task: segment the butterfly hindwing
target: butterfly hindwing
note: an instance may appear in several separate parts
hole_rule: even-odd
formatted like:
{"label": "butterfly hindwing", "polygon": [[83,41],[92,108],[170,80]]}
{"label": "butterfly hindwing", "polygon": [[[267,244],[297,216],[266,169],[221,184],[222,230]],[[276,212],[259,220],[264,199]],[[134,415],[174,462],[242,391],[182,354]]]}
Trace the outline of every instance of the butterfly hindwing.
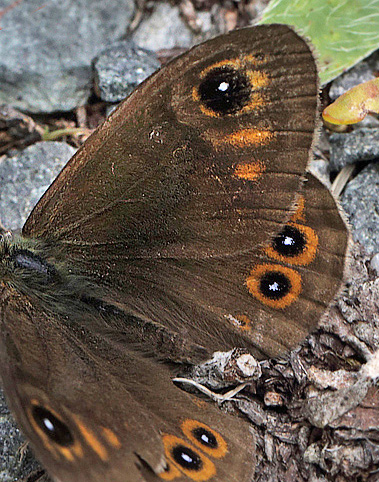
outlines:
{"label": "butterfly hindwing", "polygon": [[149,358],[144,358],[104,335],[100,336],[98,326],[110,322],[117,314],[100,314],[94,307],[71,304],[68,314],[47,312],[33,296],[27,297],[9,289],[6,302],[1,307],[2,340],[6,340],[7,346],[2,343],[0,352],[4,385],[17,419],[38,457],[53,477],[60,481],[80,482],[109,480],[113,482],[161,480],[173,480],[180,482],[199,480],[235,481],[248,480],[253,470],[254,454],[254,439],[247,425],[243,421],[225,414],[208,403],[189,395],[173,385],[169,369]]}

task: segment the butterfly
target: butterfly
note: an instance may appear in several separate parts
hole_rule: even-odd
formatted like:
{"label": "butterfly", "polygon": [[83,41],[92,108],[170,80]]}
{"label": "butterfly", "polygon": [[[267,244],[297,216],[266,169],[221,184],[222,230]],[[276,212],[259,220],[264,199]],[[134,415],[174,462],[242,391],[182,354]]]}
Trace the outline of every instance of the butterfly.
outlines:
{"label": "butterfly", "polygon": [[318,77],[314,58],[308,43],[286,25],[248,27],[213,39],[180,56],[145,81],[99,127],[72,158],[30,214],[20,237],[4,235],[0,247],[0,334],[1,374],[10,406],[37,455],[53,479],[62,482],[107,481],[250,481],[254,470],[254,436],[247,423],[176,387],[171,380],[180,368],[208,360],[215,351],[243,347],[259,359],[284,353],[303,339],[320,318],[341,285],[349,232],[333,198],[319,180],[306,173],[318,125]]}

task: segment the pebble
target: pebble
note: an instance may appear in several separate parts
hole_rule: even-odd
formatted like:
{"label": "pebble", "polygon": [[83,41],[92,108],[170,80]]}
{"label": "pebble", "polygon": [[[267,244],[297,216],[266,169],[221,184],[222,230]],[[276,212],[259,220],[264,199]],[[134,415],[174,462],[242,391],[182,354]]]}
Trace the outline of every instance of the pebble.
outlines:
{"label": "pebble", "polygon": [[340,171],[345,165],[363,161],[370,161],[375,159],[379,159],[379,128],[369,128],[358,128],[351,132],[345,133],[344,134],[336,133],[332,134],[329,139],[330,145],[330,169],[333,171]]}
{"label": "pebble", "polygon": [[126,40],[115,43],[104,50],[96,59],[94,63],[95,75],[95,88],[102,100],[113,103],[122,101],[128,95],[144,80],[160,67],[160,63],[157,58],[154,52],[149,51],[139,47],[130,40]]}

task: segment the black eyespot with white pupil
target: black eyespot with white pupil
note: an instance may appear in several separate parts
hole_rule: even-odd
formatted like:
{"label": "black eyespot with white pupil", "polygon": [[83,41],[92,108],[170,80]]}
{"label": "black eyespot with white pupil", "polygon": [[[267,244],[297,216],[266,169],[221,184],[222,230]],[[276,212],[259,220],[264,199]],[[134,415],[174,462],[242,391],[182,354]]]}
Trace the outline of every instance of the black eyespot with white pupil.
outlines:
{"label": "black eyespot with white pupil", "polygon": [[290,292],[291,288],[291,283],[287,276],[281,272],[273,271],[269,271],[262,276],[260,280],[260,290],[263,295],[272,300],[278,300],[284,297]]}
{"label": "black eyespot with white pupil", "polygon": [[304,234],[300,230],[293,226],[287,225],[278,236],[274,238],[273,243],[273,247],[278,254],[288,257],[294,257],[300,255],[304,250],[306,246],[306,240]]}
{"label": "black eyespot with white pupil", "polygon": [[217,449],[218,447],[218,442],[214,434],[202,427],[197,428],[193,429],[192,433],[198,442],[205,446],[213,449]]}
{"label": "black eyespot with white pupil", "polygon": [[42,431],[54,442],[62,446],[66,447],[72,445],[74,442],[73,436],[67,426],[53,414],[48,410],[43,407],[39,406],[35,406],[32,410],[32,415],[35,421]]}
{"label": "black eyespot with white pupil", "polygon": [[189,470],[198,471],[202,469],[203,463],[199,455],[190,448],[183,445],[177,445],[172,448],[172,457],[179,465],[185,469]]}
{"label": "black eyespot with white pupil", "polygon": [[210,110],[219,115],[224,115],[236,113],[249,103],[251,91],[250,82],[245,74],[229,66],[214,68],[205,77],[198,89],[200,100],[205,107]]}

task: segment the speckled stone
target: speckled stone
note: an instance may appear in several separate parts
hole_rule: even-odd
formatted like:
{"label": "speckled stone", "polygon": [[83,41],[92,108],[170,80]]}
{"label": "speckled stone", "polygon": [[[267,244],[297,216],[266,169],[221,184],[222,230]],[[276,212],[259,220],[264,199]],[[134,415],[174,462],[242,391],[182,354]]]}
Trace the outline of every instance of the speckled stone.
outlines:
{"label": "speckled stone", "polygon": [[96,89],[102,100],[113,103],[121,101],[128,95],[144,80],[160,67],[160,63],[157,58],[154,52],[143,49],[134,44],[132,40],[125,40],[114,44],[104,50],[97,58],[94,63]]}
{"label": "speckled stone", "polygon": [[74,148],[63,142],[39,142],[29,147],[22,151],[14,152],[12,156],[6,156],[0,159],[0,219],[5,228],[13,230],[20,229],[34,206],[55,178],[56,176],[75,152]]}
{"label": "speckled stone", "polygon": [[346,165],[361,161],[370,161],[375,159],[379,159],[379,128],[358,128],[351,132],[343,134],[336,133],[331,135],[329,139],[330,143],[330,169],[333,171],[339,171]]}
{"label": "speckled stone", "polygon": [[164,2],[153,2],[154,8],[152,14],[144,19],[133,34],[132,38],[139,46],[149,50],[156,51],[164,49],[171,49],[177,47],[188,48],[209,38],[221,33],[220,27],[213,22],[211,12],[206,11],[202,12],[197,12],[197,17],[200,28],[198,33],[194,33],[189,27],[185,20],[181,17],[179,8],[168,3]]}
{"label": "speckled stone", "polygon": [[8,7],[1,19],[0,56],[0,103],[6,103],[25,111],[40,112],[69,111],[85,103],[91,92],[92,82],[92,68],[91,63],[95,56],[109,43],[120,39],[126,32],[134,11],[134,0],[50,0],[46,2],[39,0],[30,0],[19,2],[12,2],[8,0],[0,0],[0,10]]}
{"label": "speckled stone", "polygon": [[352,233],[355,240],[360,242],[370,254],[379,252],[379,163],[372,163],[362,170],[347,186],[341,198],[341,203],[349,218],[352,228]]}
{"label": "speckled stone", "polygon": [[[40,467],[27,447],[22,451],[24,439],[15,422],[8,408],[2,392],[0,389],[0,482],[13,482],[22,478]],[[23,455],[21,457],[21,451]]]}

